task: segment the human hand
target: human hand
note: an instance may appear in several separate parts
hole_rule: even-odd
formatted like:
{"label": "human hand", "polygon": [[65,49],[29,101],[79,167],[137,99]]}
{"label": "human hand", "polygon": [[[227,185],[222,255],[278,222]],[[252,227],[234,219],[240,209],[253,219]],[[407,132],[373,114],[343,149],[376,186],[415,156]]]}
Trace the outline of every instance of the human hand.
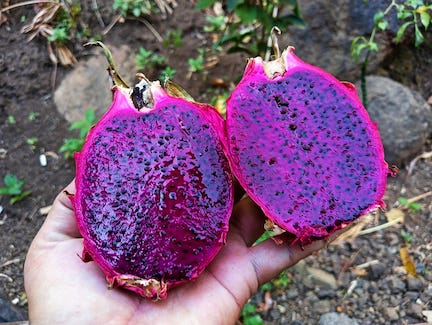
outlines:
{"label": "human hand", "polygon": [[[82,239],[77,227],[72,205],[66,194],[62,192],[57,197],[45,222],[36,236],[28,252],[24,270],[25,284],[29,307],[29,317],[32,324],[226,324],[234,324],[238,318],[243,306],[260,285],[272,279],[282,271],[324,246],[325,241],[317,241],[302,248],[298,244],[290,245],[285,244],[279,245],[270,239],[254,246],[253,243],[262,235],[265,217],[260,209],[248,198],[242,199],[235,205],[226,244],[212,262],[196,281],[171,289],[166,300],[157,302],[146,300],[131,292],[119,289],[108,290],[104,274],[94,262],[83,263],[79,256],[83,248]],[[65,190],[71,193],[76,193],[73,181]]]}

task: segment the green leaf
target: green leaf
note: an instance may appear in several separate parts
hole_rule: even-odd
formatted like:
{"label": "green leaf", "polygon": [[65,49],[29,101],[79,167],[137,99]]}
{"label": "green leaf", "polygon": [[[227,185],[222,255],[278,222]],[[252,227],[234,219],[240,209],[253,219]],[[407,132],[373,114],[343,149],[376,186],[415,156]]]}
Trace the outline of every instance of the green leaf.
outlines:
{"label": "green leaf", "polygon": [[378,51],[378,45],[377,43],[373,41],[369,41],[368,43],[368,47],[370,51]]}
{"label": "green leaf", "polygon": [[85,121],[89,123],[89,124],[93,124],[93,123],[95,119],[95,110],[91,108],[87,110],[85,114]]}
{"label": "green leaf", "polygon": [[399,43],[401,40],[406,30],[409,25],[413,24],[413,22],[411,21],[407,22],[405,22],[398,30],[396,36],[396,40],[395,38],[396,43]]}
{"label": "green leaf", "polygon": [[245,304],[243,308],[242,313],[243,316],[246,315],[254,314],[256,311],[256,306],[251,303],[246,303],[248,304]]}
{"label": "green leaf", "polygon": [[268,283],[264,283],[262,286],[261,284],[260,291],[268,291],[273,289],[273,284],[270,282],[266,282]]}
{"label": "green leaf", "polygon": [[8,124],[16,124],[16,120],[14,116],[13,115],[9,115],[7,118]]}
{"label": "green leaf", "polygon": [[18,194],[21,192],[21,188],[24,184],[25,183],[24,181],[20,181],[16,176],[10,173],[8,173],[4,178],[4,183],[9,192],[7,194],[13,195],[11,194]]}
{"label": "green leaf", "polygon": [[249,316],[244,318],[243,323],[245,325],[262,325],[264,324],[262,319],[260,315],[252,315],[254,316]]}
{"label": "green leaf", "polygon": [[384,16],[384,12],[383,11],[380,11],[376,12],[373,18],[375,24],[378,25],[379,22],[383,20]]}
{"label": "green leaf", "polygon": [[421,45],[424,41],[424,37],[419,28],[416,24],[415,26],[415,46],[417,47]]}
{"label": "green leaf", "polygon": [[201,0],[196,3],[195,8],[197,10],[199,10],[207,8],[213,5],[218,1],[216,0]]}
{"label": "green leaf", "polygon": [[234,11],[239,18],[243,24],[249,24],[253,22],[257,19],[258,15],[258,8],[259,7],[246,4],[245,4],[237,6],[234,10]]}
{"label": "green leaf", "polygon": [[367,46],[367,44],[365,43],[360,43],[362,44],[358,44],[353,48],[352,49],[351,53],[356,63],[357,62],[358,62],[360,58],[361,53]]}
{"label": "green leaf", "polygon": [[289,14],[289,15],[278,17],[274,19],[275,25],[281,29],[285,29],[287,25],[291,25],[303,28],[306,27],[306,23],[302,18],[298,16],[293,14]]}
{"label": "green leaf", "polygon": [[388,21],[383,19],[384,20],[379,21],[377,25],[378,29],[382,30],[383,31],[384,29],[385,31],[388,26]]}
{"label": "green leaf", "polygon": [[431,18],[428,12],[424,12],[420,13],[420,20],[425,29],[426,30],[429,26]]}
{"label": "green leaf", "polygon": [[409,204],[408,198],[407,200],[405,197],[399,197],[398,200],[400,204],[404,206],[408,206]]}
{"label": "green leaf", "polygon": [[227,3],[227,10],[229,11],[233,11],[234,8],[244,3],[246,1],[242,0],[228,0]]}
{"label": "green leaf", "polygon": [[421,206],[420,204],[416,202],[413,202],[409,204],[409,206],[413,211],[417,211],[421,210]]}
{"label": "green leaf", "polygon": [[139,8],[133,8],[132,13],[135,17],[139,17],[141,14],[141,9]]}
{"label": "green leaf", "polygon": [[25,191],[19,194],[20,195],[15,195],[11,197],[10,202],[11,205],[15,204],[16,202],[20,201],[31,194],[31,191]]}

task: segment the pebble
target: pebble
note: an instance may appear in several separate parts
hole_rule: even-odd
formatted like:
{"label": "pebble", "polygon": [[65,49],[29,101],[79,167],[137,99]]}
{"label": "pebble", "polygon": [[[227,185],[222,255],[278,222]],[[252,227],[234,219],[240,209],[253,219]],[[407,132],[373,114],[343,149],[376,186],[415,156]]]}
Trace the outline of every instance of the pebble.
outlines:
{"label": "pebble", "polygon": [[299,294],[298,295],[298,290],[295,288],[291,288],[293,289],[289,289],[286,293],[286,295],[287,299],[288,299],[292,300],[297,298]]}
{"label": "pebble", "polygon": [[334,298],[336,296],[336,292],[334,290],[328,289],[319,289],[316,291],[317,297],[321,299],[326,298]]}
{"label": "pebble", "polygon": [[391,321],[395,321],[399,319],[399,315],[396,309],[397,308],[392,307],[388,307],[384,309],[384,312],[385,318]]}
{"label": "pebble", "polygon": [[379,280],[384,274],[387,268],[386,267],[383,263],[379,263],[375,264],[372,264],[369,269],[369,278],[372,280]]}
{"label": "pebble", "polygon": [[405,290],[406,285],[405,284],[402,280],[396,277],[393,277],[390,281],[391,288],[393,293],[397,293],[401,291]]}
{"label": "pebble", "polygon": [[414,291],[407,291],[406,293],[405,291],[404,297],[412,301],[414,301],[419,298],[419,293]]}
{"label": "pebble", "polygon": [[421,280],[421,279],[418,278],[410,275],[407,279],[407,286],[409,291],[419,291],[423,288],[423,284]]}
{"label": "pebble", "polygon": [[341,325],[358,325],[358,322],[350,317],[343,313],[331,312],[321,315],[321,316],[319,320],[318,325],[336,325],[334,324]]}
{"label": "pebble", "polygon": [[329,300],[319,300],[313,304],[313,308],[316,313],[321,314],[327,313],[330,312],[331,308],[331,304]]}
{"label": "pebble", "polygon": [[308,275],[316,284],[328,289],[333,289],[333,290],[337,289],[337,283],[336,279],[334,275],[321,269],[312,267],[308,267],[307,269]]}
{"label": "pebble", "polygon": [[270,317],[274,320],[280,319],[281,315],[279,311],[275,309],[272,309],[270,312]]}
{"label": "pebble", "polygon": [[423,315],[422,313],[423,309],[421,305],[414,303],[412,304],[411,304],[407,310],[407,315],[418,319],[423,319]]}

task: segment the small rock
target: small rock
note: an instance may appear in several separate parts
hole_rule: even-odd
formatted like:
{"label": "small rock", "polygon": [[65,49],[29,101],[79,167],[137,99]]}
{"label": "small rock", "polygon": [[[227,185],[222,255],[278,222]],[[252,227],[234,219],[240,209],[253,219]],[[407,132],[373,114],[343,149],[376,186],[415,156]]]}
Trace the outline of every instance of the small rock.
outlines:
{"label": "small rock", "polygon": [[335,297],[336,293],[334,290],[330,289],[319,289],[316,291],[317,297],[321,299],[326,298],[333,298]]}
{"label": "small rock", "polygon": [[320,286],[323,286],[324,288],[336,290],[337,288],[337,283],[336,279],[333,274],[332,274],[321,269],[312,267],[307,267],[308,277],[312,278],[313,282]]}
{"label": "small rock", "polygon": [[280,319],[281,315],[279,311],[275,309],[273,309],[270,311],[270,315],[271,319],[275,320]]}
{"label": "small rock", "polygon": [[410,275],[407,279],[407,284],[408,290],[413,291],[419,291],[423,288],[423,284],[421,280],[421,279],[418,278]]}
{"label": "small rock", "polygon": [[396,309],[397,308],[392,307],[388,307],[384,309],[384,312],[385,318],[391,321],[395,321],[399,319],[399,315]]}
{"label": "small rock", "polygon": [[18,309],[9,302],[1,298],[0,299],[0,323],[7,322],[14,322],[21,321],[25,320],[25,318]]}
{"label": "small rock", "polygon": [[[371,119],[378,122],[378,126],[383,143],[386,160],[391,164],[395,164],[401,166],[417,155],[423,150],[423,146],[430,135],[432,127],[432,113],[429,106],[419,93],[413,91],[399,83],[388,78],[379,76],[369,76],[366,78],[369,103],[368,109]],[[356,87],[359,91],[361,87]]]}
{"label": "small rock", "polygon": [[385,272],[387,268],[383,263],[378,263],[376,264],[372,264],[369,268],[370,272],[369,273],[369,279],[374,280],[379,280]]}
{"label": "small rock", "polygon": [[411,304],[407,310],[407,315],[418,319],[423,319],[423,315],[422,313],[423,309],[421,305],[414,303],[412,304]]}
{"label": "small rock", "polygon": [[397,293],[401,291],[405,290],[406,285],[405,284],[402,280],[396,277],[393,277],[390,281],[391,288],[393,293]]}
{"label": "small rock", "polygon": [[313,310],[318,314],[322,314],[330,312],[331,308],[331,305],[329,300],[319,300],[313,304]]}
{"label": "small rock", "polygon": [[358,325],[358,322],[350,317],[343,313],[331,312],[321,315],[318,324],[321,325],[336,325],[334,324],[341,325]]}
{"label": "small rock", "polygon": [[419,293],[414,291],[407,291],[406,293],[405,291],[404,297],[410,299],[408,300],[414,301],[419,298]]}
{"label": "small rock", "polygon": [[[70,123],[82,120],[85,113],[90,107],[96,109],[96,117],[100,117],[109,107],[112,98],[111,85],[107,71],[107,62],[103,55],[99,55],[92,57],[86,61],[80,61],[71,72],[68,73],[54,93],[54,100],[60,114]],[[120,63],[119,68],[126,79],[126,82],[130,82],[130,77],[134,77],[135,64],[133,60],[132,49],[124,45],[119,48],[111,47],[115,61]]]}
{"label": "small rock", "polygon": [[287,300],[288,299],[296,299],[298,296],[298,290],[295,288],[291,288],[293,289],[289,289],[286,293]]}
{"label": "small rock", "polygon": [[307,293],[306,291],[306,296],[305,301],[311,304],[315,302],[319,301],[319,299],[315,294],[313,291],[308,291]]}

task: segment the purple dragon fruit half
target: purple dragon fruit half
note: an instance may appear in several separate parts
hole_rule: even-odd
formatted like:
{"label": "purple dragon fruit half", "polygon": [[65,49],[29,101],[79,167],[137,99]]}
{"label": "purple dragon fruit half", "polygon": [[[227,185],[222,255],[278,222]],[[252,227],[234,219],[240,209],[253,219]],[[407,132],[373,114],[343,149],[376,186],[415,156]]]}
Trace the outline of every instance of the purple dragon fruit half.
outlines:
{"label": "purple dragon fruit half", "polygon": [[233,203],[232,177],[225,154],[226,146],[224,135],[223,120],[213,107],[170,96],[157,82],[150,83],[143,79],[131,90],[119,85],[114,86],[114,99],[110,108],[96,125],[91,129],[81,152],[76,154],[76,194],[71,197],[74,206],[78,227],[84,239],[83,261],[95,261],[105,274],[110,287],[120,286],[152,299],[164,299],[169,288],[194,279],[203,271],[224,244]]}
{"label": "purple dragon fruit half", "polygon": [[384,158],[383,148],[377,128],[362,105],[352,84],[339,81],[328,73],[302,61],[294,55],[293,48],[289,47],[283,52],[281,58],[266,63],[259,57],[249,61],[242,79],[227,101],[227,118],[226,125],[231,169],[250,197],[261,207],[268,218],[285,230],[293,234],[303,243],[319,238],[323,238],[374,208],[384,206],[382,199],[386,186],[386,180],[389,170]]}

